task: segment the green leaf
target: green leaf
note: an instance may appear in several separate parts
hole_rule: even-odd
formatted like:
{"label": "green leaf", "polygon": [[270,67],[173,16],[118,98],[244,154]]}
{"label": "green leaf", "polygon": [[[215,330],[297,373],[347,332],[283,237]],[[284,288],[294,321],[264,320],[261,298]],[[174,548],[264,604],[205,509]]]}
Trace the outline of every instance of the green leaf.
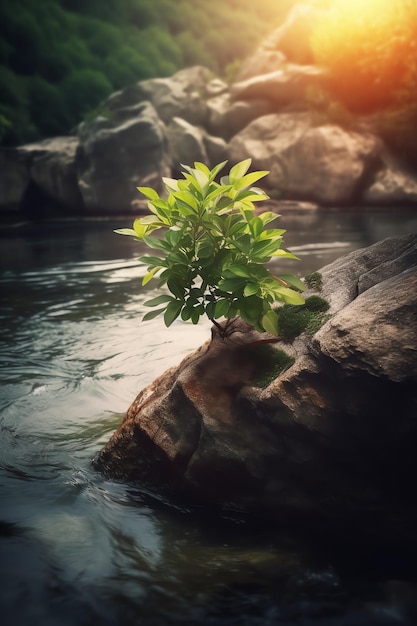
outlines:
{"label": "green leaf", "polygon": [[242,278],[235,277],[237,278],[231,278],[221,279],[219,282],[219,290],[226,292],[234,292],[244,287],[246,281]]}
{"label": "green leaf", "polygon": [[[251,274],[249,270],[245,266],[237,264],[233,264],[227,267],[227,271],[234,275],[241,277],[250,278]],[[226,276],[226,271],[225,274]]]}
{"label": "green leaf", "polygon": [[184,296],[185,291],[185,287],[184,282],[179,279],[175,277],[172,277],[167,279],[167,287],[176,298],[181,298],[181,300]]}
{"label": "green leaf", "polygon": [[253,321],[258,319],[263,310],[263,300],[255,295],[251,295],[253,296],[243,298],[242,300],[239,300],[239,305],[241,312],[249,321]]}
{"label": "green leaf", "polygon": [[251,251],[251,257],[268,257],[273,256],[279,246],[280,242],[272,239],[268,239],[266,240],[262,240],[255,243]]}
{"label": "green leaf", "polygon": [[237,218],[237,219],[230,228],[229,228],[227,233],[229,237],[231,237],[236,234],[240,232],[244,233],[246,229],[246,223],[241,220],[240,216],[235,215],[229,217]]}
{"label": "green leaf", "polygon": [[165,311],[165,308],[161,308],[161,309],[154,310],[147,313],[143,316],[142,321],[148,321],[155,318],[156,317]]}
{"label": "green leaf", "polygon": [[162,239],[158,239],[158,238],[147,235],[143,237],[143,240],[149,247],[166,251],[170,251],[170,247],[169,243]]}
{"label": "green leaf", "polygon": [[269,171],[255,171],[257,172],[252,172],[242,177],[239,181],[234,184],[234,189],[242,189],[250,186],[257,181],[262,178],[269,174]]}
{"label": "green leaf", "polygon": [[178,266],[184,266],[188,267],[189,263],[189,259],[185,254],[185,253],[180,250],[176,251],[178,252],[171,252],[167,257],[167,263],[171,265],[175,264],[178,271]]}
{"label": "green leaf", "polygon": [[224,161],[220,163],[213,168],[210,173],[210,180],[214,180],[219,173],[224,167],[227,163],[227,161]]}
{"label": "green leaf", "polygon": [[194,180],[197,184],[198,185],[194,185],[198,191],[199,190],[204,195],[208,184],[209,182],[209,175],[204,172],[200,170],[196,169],[195,168],[192,172],[192,173]]}
{"label": "green leaf", "polygon": [[252,158],[248,158],[238,163],[232,167],[229,173],[229,177],[232,184],[239,180],[245,175],[249,168],[252,162]]}
{"label": "green leaf", "polygon": [[133,228],[136,233],[136,236],[142,239],[145,237],[146,233],[150,231],[149,225],[145,225],[141,223],[140,219],[135,219],[133,224]]}
{"label": "green leaf", "polygon": [[251,188],[248,190],[244,189],[238,192],[235,196],[235,201],[257,202],[269,199],[269,196],[259,191],[255,191],[254,192],[255,188]]}
{"label": "green leaf", "polygon": [[215,302],[212,300],[208,301],[205,308],[205,312],[207,316],[210,320],[213,320],[215,316]]}
{"label": "green leaf", "polygon": [[188,321],[191,317],[192,311],[192,307],[190,307],[187,305],[185,305],[182,310],[181,313],[181,319],[184,321]]}
{"label": "green leaf", "polygon": [[166,264],[165,260],[158,257],[150,256],[143,256],[139,258],[140,261],[146,265],[151,266],[166,266]]}
{"label": "green leaf", "polygon": [[[225,188],[219,185],[214,189],[208,193],[205,199],[205,202],[209,202],[213,200],[219,196],[226,193],[232,187],[229,187]],[[220,203],[217,203],[217,208],[219,204]]]}
{"label": "green leaf", "polygon": [[160,304],[164,304],[173,301],[173,300],[172,296],[165,295],[161,295],[144,302],[144,306],[150,307],[159,306]]}
{"label": "green leaf", "polygon": [[197,308],[193,308],[192,312],[191,313],[191,320],[193,324],[197,324],[199,320],[201,315],[199,310]]}
{"label": "green leaf", "polygon": [[[262,220],[264,226],[280,217],[280,216],[270,211],[266,211],[266,212],[261,213],[257,216]],[[283,234],[285,231],[284,229]]]}
{"label": "green leaf", "polygon": [[159,225],[164,226],[164,224],[160,222],[156,218],[154,214],[150,215],[147,215],[143,217],[141,217],[139,221],[141,225],[146,225],[146,226],[158,224]]}
{"label": "green leaf", "polygon": [[232,210],[234,207],[234,200],[227,196],[222,196],[216,205],[217,214],[220,215],[227,212]]}
{"label": "green leaf", "polygon": [[222,317],[227,317],[230,307],[230,301],[226,299],[220,299],[215,303],[214,312],[214,316],[212,316],[216,319]]}
{"label": "green leaf", "polygon": [[136,231],[134,229],[128,228],[120,228],[122,229],[117,229],[113,231],[118,234],[131,236],[136,237],[138,236]]}
{"label": "green leaf", "polygon": [[297,305],[301,305],[305,303],[304,299],[299,292],[297,292],[289,288],[282,287],[277,284],[277,286],[274,291],[276,298],[288,304]]}
{"label": "green leaf", "polygon": [[159,199],[159,195],[157,191],[152,188],[148,187],[137,187],[137,190],[141,193],[147,198],[152,201],[155,200]]}
{"label": "green leaf", "polygon": [[157,266],[147,273],[142,280],[142,286],[144,286],[149,283],[158,271],[162,269],[162,266]]}
{"label": "green leaf", "polygon": [[237,249],[245,253],[249,253],[251,249],[251,239],[249,235],[245,234],[233,240],[233,242]]}
{"label": "green leaf", "polygon": [[265,313],[262,317],[261,322],[264,329],[271,334],[275,336],[279,336],[278,323],[278,317],[276,313],[272,309]]}
{"label": "green leaf", "polygon": [[197,248],[196,252],[199,259],[205,259],[209,258],[213,256],[215,251],[211,242],[208,242],[204,241],[202,242],[197,247]]}
{"label": "green leaf", "polygon": [[270,255],[272,257],[276,257],[289,258],[299,260],[299,258],[288,250],[284,249],[279,249]]}
{"label": "green leaf", "polygon": [[178,206],[190,209],[193,212],[197,212],[199,207],[199,203],[193,194],[188,191],[179,191],[172,195],[175,199]]}
{"label": "green leaf", "polygon": [[298,289],[301,291],[305,291],[306,288],[304,283],[296,276],[291,274],[282,274],[277,277],[282,280],[289,285]]}
{"label": "green leaf", "polygon": [[165,206],[153,206],[150,202],[148,205],[151,211],[158,216],[159,219],[167,226],[172,226],[172,218],[174,217],[167,203],[165,203]]}
{"label": "green leaf", "polygon": [[251,220],[249,224],[253,236],[256,240],[259,237],[263,230],[263,224],[262,220],[258,217],[255,217],[255,218]]}
{"label": "green leaf", "polygon": [[260,286],[254,283],[248,283],[245,287],[243,292],[245,297],[248,297],[260,293]]}
{"label": "green leaf", "polygon": [[158,214],[159,210],[165,211],[163,212],[169,211],[169,207],[167,202],[166,201],[159,198],[148,203],[148,206],[153,207],[157,210],[156,211]]}
{"label": "green leaf", "polygon": [[166,326],[168,327],[176,320],[179,315],[183,306],[183,301],[173,300],[167,306],[164,315],[164,321]]}
{"label": "green leaf", "polygon": [[264,230],[261,237],[260,238],[264,240],[267,239],[271,239],[276,238],[274,239],[280,238],[281,241],[282,237],[282,236],[286,231],[282,229],[267,229],[265,230]]}
{"label": "green leaf", "polygon": [[171,248],[176,248],[181,240],[183,235],[183,234],[181,230],[177,230],[169,229],[165,234],[165,239],[169,244]]}
{"label": "green leaf", "polygon": [[198,170],[202,171],[207,177],[208,178],[210,177],[211,173],[210,169],[203,163],[201,162],[195,162],[194,165],[195,169]]}
{"label": "green leaf", "polygon": [[162,180],[166,188],[169,192],[174,192],[178,191],[178,183],[177,179],[175,179],[167,177],[162,177]]}

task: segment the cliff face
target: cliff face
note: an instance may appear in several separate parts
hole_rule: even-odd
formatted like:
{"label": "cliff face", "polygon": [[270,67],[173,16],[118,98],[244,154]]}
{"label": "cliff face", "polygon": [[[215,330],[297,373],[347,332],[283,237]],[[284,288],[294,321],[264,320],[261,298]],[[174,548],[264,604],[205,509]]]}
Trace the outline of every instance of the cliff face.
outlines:
{"label": "cliff face", "polygon": [[[393,540],[417,545],[417,511],[414,498],[414,482],[417,470],[415,447],[417,439],[417,235],[387,240],[353,253],[322,269],[305,295],[311,303],[326,301],[329,306],[320,329],[272,344],[264,344],[265,337],[237,319],[232,325],[228,338],[222,339],[214,330],[212,339],[141,392],[128,410],[126,418],[94,462],[97,468],[113,478],[139,481],[193,500],[244,510],[276,521],[343,535],[348,530],[370,540]],[[280,373],[275,372],[277,361],[286,362]]]}
{"label": "cliff face", "polygon": [[101,115],[91,122],[80,124],[75,136],[56,138],[14,149],[0,150],[3,175],[0,187],[0,211],[20,211],[30,204],[49,204],[66,211],[90,214],[136,212],[143,206],[135,188],[140,185],[158,186],[162,176],[175,176],[181,163],[191,164],[198,159],[212,166],[226,158],[232,163],[251,157],[254,168],[272,171],[264,183],[274,199],[311,201],[320,205],[417,204],[417,178],[405,171],[377,134],[371,120],[356,119],[354,124],[337,123],[312,110],[310,96],[325,86],[327,77],[323,69],[313,65],[308,35],[320,13],[310,7],[297,6],[287,21],[264,42],[254,56],[246,61],[235,82],[230,87],[201,66],[183,70],[170,77],[142,81],[110,96],[101,106]]}

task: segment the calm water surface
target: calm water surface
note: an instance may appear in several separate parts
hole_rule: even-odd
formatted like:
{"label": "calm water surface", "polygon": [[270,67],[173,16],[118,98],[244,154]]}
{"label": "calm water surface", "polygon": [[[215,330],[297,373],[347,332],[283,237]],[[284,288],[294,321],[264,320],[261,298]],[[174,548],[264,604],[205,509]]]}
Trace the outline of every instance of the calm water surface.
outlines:
{"label": "calm water surface", "polygon": [[[104,479],[91,468],[91,461],[119,424],[125,411],[140,389],[208,338],[209,324],[196,327],[179,321],[168,331],[158,319],[142,324],[143,302],[151,295],[139,286],[146,269],[135,260],[141,252],[139,244],[114,234],[111,229],[130,225],[129,220],[39,223],[6,230],[0,236],[1,333],[0,356],[0,613],[2,626],[107,624],[112,625],[223,625],[412,624],[417,614],[412,576],[399,583],[389,579],[404,577],[384,562],[384,574],[363,567],[360,550],[347,565],[313,541],[285,531],[256,527],[246,519],[177,506],[136,485],[119,484]],[[302,260],[282,264],[282,271],[306,275],[346,253],[389,236],[417,231],[417,217],[409,213],[335,213],[283,216],[279,225],[289,230],[284,243]]]}

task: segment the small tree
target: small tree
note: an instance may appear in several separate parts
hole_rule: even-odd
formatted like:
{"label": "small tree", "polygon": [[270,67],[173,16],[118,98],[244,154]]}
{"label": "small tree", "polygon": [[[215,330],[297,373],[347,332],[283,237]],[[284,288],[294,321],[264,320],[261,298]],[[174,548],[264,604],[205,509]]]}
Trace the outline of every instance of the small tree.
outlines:
{"label": "small tree", "polygon": [[[288,274],[275,276],[264,266],[272,257],[297,258],[290,251],[280,248],[285,230],[264,227],[278,216],[269,210],[255,214],[255,202],[267,200],[268,196],[260,189],[252,185],[265,176],[267,171],[248,172],[252,160],[246,159],[231,168],[228,176],[224,176],[218,184],[215,179],[227,162],[222,162],[210,170],[204,163],[196,162],[193,167],[183,166],[183,179],[163,178],[168,195],[165,201],[153,188],[138,187],[139,191],[146,196],[151,214],[135,220],[132,228],[120,229],[115,232],[133,237],[158,251],[158,256],[144,256],[139,259],[149,267],[142,282],[144,286],[157,275],[160,287],[166,285],[169,291],[146,302],[145,306],[158,307],[144,316],[145,321],[163,313],[166,326],[170,326],[179,316],[196,324],[204,314],[218,327],[224,337],[228,328],[219,324],[218,319],[239,316],[260,331],[278,335],[278,317],[271,305],[276,301],[292,304],[304,304],[300,291],[304,291],[304,285],[298,277]],[[160,238],[150,234],[159,229],[164,233]]]}

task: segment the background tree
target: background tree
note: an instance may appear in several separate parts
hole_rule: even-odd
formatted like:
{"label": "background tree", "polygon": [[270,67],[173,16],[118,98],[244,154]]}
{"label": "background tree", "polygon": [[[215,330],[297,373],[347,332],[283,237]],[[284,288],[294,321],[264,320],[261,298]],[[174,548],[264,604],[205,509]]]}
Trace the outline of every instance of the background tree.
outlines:
{"label": "background tree", "polygon": [[278,24],[295,0],[260,0],[256,5],[250,0],[213,0],[209,3],[204,0],[177,0],[29,0],[3,0],[0,4],[0,106],[1,126],[0,141],[5,145],[14,145],[46,137],[52,134],[66,134],[110,92],[146,78],[169,75],[182,68],[196,64],[204,64],[219,75],[227,76],[227,65],[241,61],[250,54],[274,24]]}

